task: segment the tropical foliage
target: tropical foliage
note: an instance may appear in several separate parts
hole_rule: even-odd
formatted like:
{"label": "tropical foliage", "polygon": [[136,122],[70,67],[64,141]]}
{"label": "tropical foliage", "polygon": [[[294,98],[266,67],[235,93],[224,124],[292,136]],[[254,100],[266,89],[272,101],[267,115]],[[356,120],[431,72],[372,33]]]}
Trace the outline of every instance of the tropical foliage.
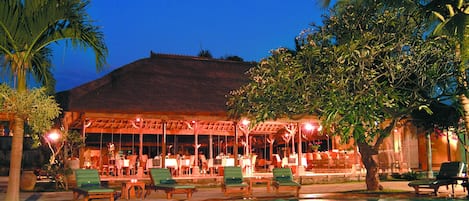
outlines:
{"label": "tropical foliage", "polygon": [[26,119],[33,132],[31,137],[36,138],[47,131],[53,126],[52,120],[59,116],[61,110],[59,106],[55,101],[54,97],[47,94],[45,88],[35,89],[25,92],[19,92],[2,83],[0,86],[0,112],[18,116],[23,119]]}
{"label": "tropical foliage", "polygon": [[[73,48],[91,49],[95,54],[95,58],[98,70],[104,66],[107,53],[107,49],[104,43],[104,36],[97,26],[94,25],[92,20],[86,11],[89,1],[85,0],[5,0],[0,5],[0,56],[4,62],[2,66],[6,72],[10,72],[15,88],[22,93],[28,91],[28,86],[27,82],[30,77],[34,78],[40,83],[48,88],[49,93],[53,92],[54,79],[51,72],[51,55],[52,57],[51,45],[63,41],[67,44],[71,44]],[[18,114],[12,114],[16,116],[13,119],[15,124],[12,144],[9,179],[6,200],[19,201],[19,182],[21,165],[24,124],[25,119]]]}
{"label": "tropical foliage", "polygon": [[[455,91],[455,98],[459,99],[459,105],[461,106],[463,117],[465,124],[465,130],[469,131],[469,101],[468,97],[469,95],[468,80],[467,72],[468,74],[469,54],[469,3],[464,0],[432,0],[425,4],[424,9],[429,15],[426,17],[430,20],[430,25],[437,23],[432,33],[433,35],[449,37],[453,38],[455,41],[455,54],[456,60],[454,61],[458,66],[458,70],[456,76],[456,83],[457,83]],[[469,146],[465,145],[466,151],[469,150]]]}
{"label": "tropical foliage", "polygon": [[234,118],[247,117],[257,122],[286,117],[294,119],[306,114],[317,114],[321,119],[325,132],[340,136],[343,142],[353,139],[358,146],[367,172],[366,178],[368,190],[379,190],[378,164],[375,157],[381,144],[394,128],[415,109],[426,109],[430,103],[438,101],[439,94],[434,91],[441,85],[445,85],[454,72],[454,51],[451,41],[445,38],[425,37],[425,22],[419,11],[409,7],[395,7],[388,4],[371,1],[351,1],[347,3],[338,4],[324,20],[322,26],[313,26],[311,30],[298,37],[299,49],[295,52],[280,48],[273,52],[271,56],[261,61],[259,65],[249,71],[251,82],[230,94],[228,103],[230,115]]}
{"label": "tropical foliage", "polygon": [[5,56],[6,63],[12,70],[13,76],[17,77],[17,87],[26,87],[27,75],[29,74],[46,86],[53,87],[49,84],[54,81],[51,72],[51,60],[52,52],[49,46],[63,40],[68,41],[73,47],[86,48],[91,47],[95,53],[96,62],[98,67],[102,67],[105,63],[105,58],[107,51],[102,34],[97,27],[91,24],[92,22],[85,10],[90,1],[75,0],[67,1],[25,0],[27,1],[13,0],[8,0],[0,5],[0,34],[2,38],[0,41],[0,53]]}
{"label": "tropical foliage", "polygon": [[[469,62],[469,35],[467,34],[469,27],[469,2],[465,0],[412,0],[392,1],[385,0],[385,2],[390,4],[416,8],[420,10],[422,15],[427,22],[427,30],[434,35],[455,38],[455,56],[457,60],[453,61],[459,66],[456,76],[456,85],[452,85],[453,92],[449,95],[447,97],[454,99],[454,104],[459,106],[462,118],[463,116],[465,131],[469,130],[469,99],[467,98],[469,94],[467,75],[467,66]],[[331,2],[330,0],[319,0],[323,7],[330,6]],[[357,1],[342,0],[338,2],[355,2]],[[469,146],[465,145],[466,152],[469,150]]]}

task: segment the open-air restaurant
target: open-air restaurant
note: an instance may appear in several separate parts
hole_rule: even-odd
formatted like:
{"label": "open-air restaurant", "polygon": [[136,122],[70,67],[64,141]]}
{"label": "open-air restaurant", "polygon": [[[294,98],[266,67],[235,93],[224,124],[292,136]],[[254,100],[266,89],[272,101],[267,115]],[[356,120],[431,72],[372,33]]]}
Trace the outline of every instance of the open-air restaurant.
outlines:
{"label": "open-air restaurant", "polygon": [[[245,73],[253,64],[246,62],[237,62],[176,55],[168,55],[151,53],[150,57],[138,60],[115,70],[106,76],[70,90],[56,94],[57,100],[64,109],[59,126],[62,130],[78,132],[84,145],[78,152],[77,157],[67,161],[72,169],[97,171],[80,173],[89,178],[89,174],[99,175],[98,181],[122,184],[123,193],[135,188],[146,188],[164,190],[169,198],[175,193],[185,193],[189,198],[194,190],[193,184],[208,179],[222,186],[223,192],[229,193],[233,188],[252,189],[252,183],[266,183],[268,188],[290,187],[298,193],[301,184],[317,182],[363,180],[366,174],[358,149],[352,140],[345,142],[322,128],[320,120],[315,115],[303,115],[296,117],[253,123],[245,118],[230,118],[227,112],[225,95],[247,82]],[[414,148],[429,142],[423,135],[416,135],[420,130],[411,124],[401,123],[394,130],[380,148],[378,155],[380,173],[390,174],[428,168],[425,157],[420,157],[425,153]],[[438,139],[432,139],[436,146],[447,145],[451,153],[456,153],[451,138],[448,142]],[[187,185],[180,188],[167,187],[178,181],[186,181]],[[161,169],[169,172],[161,172],[166,178],[157,178],[151,173]],[[86,190],[77,190],[75,196],[88,193]],[[280,185],[276,178],[288,183],[284,186]],[[440,156],[445,154],[434,153],[434,157],[443,160]],[[99,196],[109,197],[109,192]],[[81,183],[77,174],[77,185]],[[289,169],[291,176],[283,169]],[[461,157],[454,154],[448,157]],[[248,184],[242,181],[248,179]]]}
{"label": "open-air restaurant", "polygon": [[[319,124],[314,125],[310,123],[302,125],[302,132],[298,132],[297,124],[284,125],[280,124],[262,124],[249,131],[247,122],[236,125],[230,122],[218,122],[211,125],[212,127],[227,128],[226,132],[237,129],[237,140],[234,136],[222,135],[205,135],[196,133],[192,135],[167,135],[168,128],[191,129],[195,127],[205,127],[210,126],[202,122],[163,122],[163,127],[167,129],[165,134],[124,134],[120,133],[102,134],[88,134],[86,138],[87,147],[80,156],[83,162],[82,167],[98,169],[101,174],[107,176],[121,176],[136,175],[142,177],[151,167],[164,167],[169,168],[174,176],[193,176],[220,175],[222,168],[228,166],[241,166],[244,174],[251,175],[256,172],[269,172],[275,167],[291,167],[294,173],[302,174],[306,171],[326,172],[332,169],[350,172],[353,166],[360,163],[352,147],[345,150],[334,149],[335,143],[327,136],[318,135]],[[278,129],[282,133],[258,134],[263,128],[265,133],[266,127]],[[142,125],[149,123],[142,119]],[[92,121],[89,126],[93,125]]]}

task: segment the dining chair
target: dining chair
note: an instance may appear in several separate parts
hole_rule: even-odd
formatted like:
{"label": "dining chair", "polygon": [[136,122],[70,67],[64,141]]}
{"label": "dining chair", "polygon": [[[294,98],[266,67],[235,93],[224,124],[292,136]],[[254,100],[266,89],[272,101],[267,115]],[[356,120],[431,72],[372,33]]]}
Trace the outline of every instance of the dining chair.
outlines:
{"label": "dining chair", "polygon": [[131,174],[129,175],[135,175],[137,170],[136,163],[137,165],[137,157],[139,156],[135,155],[129,155],[129,171],[127,171]]}

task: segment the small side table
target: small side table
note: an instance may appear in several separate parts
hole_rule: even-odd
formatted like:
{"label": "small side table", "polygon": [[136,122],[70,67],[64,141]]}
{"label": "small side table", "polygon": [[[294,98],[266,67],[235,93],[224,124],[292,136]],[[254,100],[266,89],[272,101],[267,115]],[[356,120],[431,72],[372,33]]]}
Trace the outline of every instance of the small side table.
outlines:
{"label": "small side table", "polygon": [[252,194],[253,188],[253,184],[258,183],[266,183],[267,187],[267,192],[270,192],[272,179],[271,178],[263,177],[253,177],[249,178],[249,190]]}
{"label": "small side table", "polygon": [[139,194],[141,199],[144,199],[145,191],[145,184],[146,183],[137,181],[138,182],[127,181],[129,182],[126,182],[122,183],[121,196],[123,199],[127,199],[127,200],[134,197],[138,197]]}

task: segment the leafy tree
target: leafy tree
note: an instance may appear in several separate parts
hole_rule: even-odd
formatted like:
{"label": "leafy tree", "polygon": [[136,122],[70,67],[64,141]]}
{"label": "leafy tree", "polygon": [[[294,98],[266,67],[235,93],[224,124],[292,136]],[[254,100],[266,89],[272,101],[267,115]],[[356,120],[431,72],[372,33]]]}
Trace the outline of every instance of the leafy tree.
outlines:
{"label": "leafy tree", "polygon": [[[42,134],[50,130],[53,125],[53,119],[57,118],[60,113],[60,109],[53,96],[47,95],[45,88],[35,89],[23,92],[17,91],[5,84],[1,84],[0,87],[0,112],[12,114],[26,120],[31,130],[31,136],[36,143],[41,141]],[[51,157],[50,162],[55,160],[56,153],[53,152]],[[52,149],[51,144],[47,145]],[[16,133],[12,134],[16,136]],[[37,144],[32,144],[36,146]]]}
{"label": "leafy tree", "polygon": [[210,58],[214,58],[213,57],[209,50],[202,50],[198,53],[198,57]]}
{"label": "leafy tree", "polygon": [[[98,27],[93,25],[92,21],[86,12],[86,9],[89,4],[89,0],[5,0],[0,5],[0,55],[6,63],[3,67],[8,69],[16,81],[15,86],[19,93],[24,93],[28,91],[27,78],[31,76],[44,85],[49,87],[50,91],[54,80],[50,70],[52,53],[50,45],[62,41],[69,43],[76,48],[91,48],[94,52],[98,70],[105,64],[105,58],[107,54],[107,49],[105,45],[103,36]],[[9,178],[9,182],[7,192],[6,199],[12,201],[19,201],[19,182],[21,166],[22,151],[24,128],[24,122],[28,120],[27,116],[22,116],[18,114],[14,114],[14,134],[12,144]]]}
{"label": "leafy tree", "polygon": [[81,133],[76,130],[68,130],[70,131],[65,131],[64,136],[65,134],[66,143],[65,141],[66,145],[65,146],[69,152],[64,154],[67,159],[70,152],[70,158],[76,158],[77,155],[76,154],[79,149],[80,148],[84,146],[84,140],[81,134]]}
{"label": "leafy tree", "polygon": [[244,60],[244,59],[240,57],[235,55],[230,55],[232,56],[226,56],[226,58],[221,58],[223,59],[233,61],[238,61],[243,62]]}
{"label": "leafy tree", "polygon": [[305,32],[301,39],[299,51],[295,53],[284,49],[278,49],[249,72],[251,81],[239,89],[231,92],[228,102],[229,114],[234,118],[247,117],[256,122],[288,117],[294,119],[306,114],[317,114],[321,119],[325,131],[339,136],[343,143],[353,139],[360,151],[363,163],[367,171],[366,180],[368,190],[380,190],[377,156],[378,148],[398,123],[416,109],[428,109],[427,105],[438,100],[434,89],[453,75],[454,69],[454,57],[450,41],[445,38],[432,38],[424,39],[425,32],[423,19],[416,10],[404,7],[392,7],[388,4],[371,1],[366,1],[366,6],[358,1],[336,5],[321,26],[314,26],[311,32]]}
{"label": "leafy tree", "polygon": [[[469,131],[469,95],[467,73],[468,69],[467,66],[469,62],[469,36],[467,33],[469,29],[469,2],[465,0],[426,0],[422,1],[418,0],[405,0],[401,1],[394,1],[394,4],[404,6],[404,5],[421,9],[421,12],[428,15],[420,15],[428,20],[428,28],[434,35],[454,37],[456,43],[455,47],[456,61],[459,66],[456,77],[456,89],[452,96],[457,102],[458,100],[461,107],[461,112],[463,115],[465,131]],[[327,7],[331,4],[331,0],[319,0],[323,7]],[[345,0],[341,2],[353,2],[349,0]],[[392,3],[393,0],[384,2]],[[469,148],[465,146],[466,152]]]}

